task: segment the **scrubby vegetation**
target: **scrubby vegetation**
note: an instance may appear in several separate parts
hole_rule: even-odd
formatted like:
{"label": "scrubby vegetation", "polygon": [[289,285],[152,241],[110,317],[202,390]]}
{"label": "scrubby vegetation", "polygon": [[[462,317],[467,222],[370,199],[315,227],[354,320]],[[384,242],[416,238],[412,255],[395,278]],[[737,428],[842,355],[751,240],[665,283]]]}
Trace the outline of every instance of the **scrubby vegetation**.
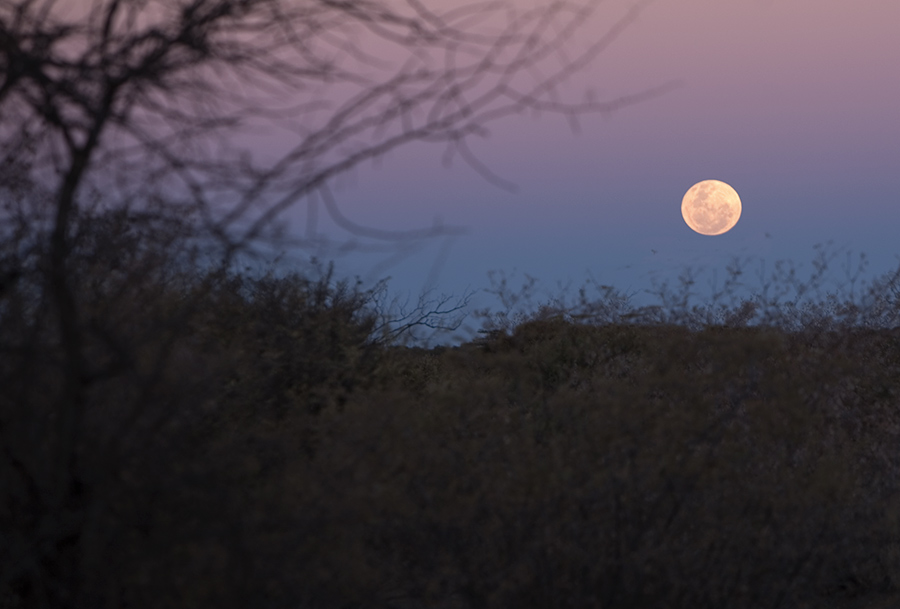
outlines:
{"label": "scrubby vegetation", "polygon": [[248,270],[241,262],[278,242],[283,211],[305,205],[306,222],[294,245],[322,252],[319,210],[351,240],[328,251],[408,252],[424,240],[460,234],[458,226],[399,231],[360,225],[342,213],[331,189],[336,179],[409,143],[439,144],[490,182],[507,187],[469,148],[497,120],[538,110],[577,125],[580,115],[609,112],[662,95],[676,84],[666,83],[604,99],[566,90],[577,74],[637,20],[642,2],[597,28],[590,24],[598,2],[541,2],[525,12],[507,3],[296,2],[276,0],[99,1],[75,11],[69,2],[18,0],[0,2],[0,557],[0,609],[191,608],[664,608],[681,609],[838,607],[900,588],[900,420],[900,297],[896,274],[859,290],[853,270],[843,293],[817,292],[831,259],[818,256],[808,280],[781,264],[756,292],[742,289],[742,264],[731,265],[725,282],[698,301],[695,276],[687,271],[676,286],[659,285],[654,304],[637,306],[613,288],[589,283],[572,299],[562,293],[535,300],[532,282],[518,292],[500,275],[492,288],[501,308],[473,312],[476,334],[454,347],[426,348],[428,331],[458,328],[467,299],[423,298],[405,307],[390,299],[383,283],[370,289],[336,277],[326,265]]}
{"label": "scrubby vegetation", "polygon": [[[482,315],[485,333],[456,347],[404,347],[392,331],[382,295],[336,279],[327,269],[284,275],[207,269],[170,225],[130,231],[135,219],[100,215],[82,223],[81,249],[71,255],[79,311],[91,358],[81,429],[68,435],[64,360],[48,305],[40,250],[7,238],[0,301],[0,541],[0,607],[535,607],[670,608],[841,607],[849,600],[898,591],[900,578],[900,331],[887,322],[900,311],[894,278],[877,281],[864,300],[781,307],[776,301],[711,307],[667,305],[633,310],[614,292],[535,310]],[[58,461],[67,437],[74,443],[75,462]],[[60,493],[59,480],[69,475],[78,486],[75,494]]]}

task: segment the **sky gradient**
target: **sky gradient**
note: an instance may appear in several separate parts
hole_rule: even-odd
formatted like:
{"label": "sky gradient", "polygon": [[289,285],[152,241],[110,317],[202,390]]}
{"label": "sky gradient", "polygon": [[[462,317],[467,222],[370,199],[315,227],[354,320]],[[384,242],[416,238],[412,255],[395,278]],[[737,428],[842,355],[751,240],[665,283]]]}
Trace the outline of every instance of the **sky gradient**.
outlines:
{"label": "sky gradient", "polygon": [[[491,126],[491,138],[474,142],[473,149],[494,172],[518,185],[514,195],[495,187],[459,161],[448,169],[441,165],[442,148],[414,145],[389,154],[378,165],[364,164],[336,185],[335,193],[344,212],[356,221],[390,229],[428,225],[435,218],[468,229],[453,245],[437,276],[431,273],[442,244],[435,242],[407,260],[376,272],[391,275],[394,288],[413,291],[429,286],[450,294],[486,286],[488,270],[529,273],[550,287],[570,281],[578,284],[586,275],[630,293],[642,293],[653,281],[674,280],[685,267],[722,269],[734,256],[772,263],[786,258],[809,270],[815,244],[831,243],[842,261],[847,252],[868,254],[870,276],[894,269],[900,262],[896,236],[900,227],[900,35],[900,3],[895,0],[781,0],[777,1],[657,0],[617,42],[571,82],[573,95],[591,87],[599,97],[616,97],[676,79],[682,85],[663,96],[625,108],[607,116],[584,116],[576,136],[561,117],[522,115]],[[691,185],[706,178],[729,182],[741,196],[744,212],[735,229],[711,238],[691,232],[680,216],[681,197]],[[620,15],[631,3],[619,0],[604,3],[596,29]],[[378,261],[341,261],[339,268],[363,274]],[[586,38],[603,32],[585,31]]]}

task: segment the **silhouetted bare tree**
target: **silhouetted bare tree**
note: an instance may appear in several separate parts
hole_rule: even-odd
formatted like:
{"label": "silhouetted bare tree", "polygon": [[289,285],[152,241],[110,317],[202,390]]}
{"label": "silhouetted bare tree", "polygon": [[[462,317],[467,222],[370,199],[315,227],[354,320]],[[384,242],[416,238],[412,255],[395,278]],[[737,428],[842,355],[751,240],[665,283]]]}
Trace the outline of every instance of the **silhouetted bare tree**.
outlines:
{"label": "silhouetted bare tree", "polygon": [[[3,215],[0,267],[0,325],[4,327],[0,438],[3,482],[0,533],[0,591],[13,590],[28,606],[100,606],[99,584],[84,571],[102,552],[102,523],[113,508],[106,489],[125,474],[112,446],[140,423],[147,433],[160,428],[175,406],[142,420],[148,402],[177,399],[153,393],[177,358],[173,329],[195,321],[200,299],[162,302],[149,298],[162,285],[191,294],[191,286],[179,287],[179,265],[195,263],[201,255],[210,277],[223,277],[236,254],[264,237],[283,210],[302,203],[309,207],[308,239],[314,239],[319,204],[339,226],[363,238],[390,243],[442,234],[448,228],[428,227],[415,231],[386,231],[360,226],[342,214],[328,189],[334,176],[410,142],[440,143],[493,183],[507,185],[471,153],[470,139],[487,135],[490,122],[527,110],[561,114],[574,123],[585,112],[606,112],[663,92],[669,85],[610,100],[567,99],[561,87],[617,37],[644,7],[638,3],[583,49],[571,43],[596,11],[599,1],[539,3],[525,10],[510,3],[482,2],[440,10],[420,2],[307,0],[93,0],[79,3],[50,0],[0,0],[0,168]],[[115,431],[98,440],[87,415],[98,408],[116,421]],[[100,382],[117,387],[120,403],[115,407],[95,396]],[[258,138],[264,130],[272,135],[265,147]]]}

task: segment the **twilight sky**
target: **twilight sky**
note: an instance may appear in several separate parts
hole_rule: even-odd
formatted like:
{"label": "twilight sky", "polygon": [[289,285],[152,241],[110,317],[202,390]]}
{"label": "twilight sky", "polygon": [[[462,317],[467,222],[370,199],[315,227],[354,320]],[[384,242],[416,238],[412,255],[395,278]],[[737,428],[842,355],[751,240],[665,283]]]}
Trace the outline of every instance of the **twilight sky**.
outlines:
{"label": "twilight sky", "polygon": [[[615,97],[678,78],[681,88],[607,116],[584,116],[577,136],[560,117],[521,115],[493,125],[491,139],[475,141],[474,150],[495,172],[519,186],[515,195],[498,189],[460,162],[448,169],[441,165],[442,148],[415,145],[390,154],[378,165],[361,166],[334,188],[343,211],[358,222],[391,229],[429,225],[437,215],[447,224],[466,226],[468,233],[455,240],[438,275],[430,274],[442,245],[436,241],[406,260],[375,272],[392,275],[395,289],[418,291],[431,279],[437,291],[455,293],[487,286],[489,269],[532,274],[551,288],[558,282],[579,282],[590,273],[596,280],[639,295],[654,280],[674,280],[685,267],[721,269],[736,256],[755,260],[747,270],[759,270],[759,261],[792,260],[808,272],[816,244],[832,241],[839,256],[834,268],[838,277],[847,252],[868,254],[870,277],[898,267],[897,233],[900,228],[900,38],[900,1],[884,0],[656,0],[618,42],[572,82],[573,95],[592,87],[599,96]],[[691,232],[680,216],[681,197],[693,183],[710,178],[729,182],[743,198],[743,214],[735,229],[711,238]],[[597,35],[632,3],[624,0],[607,1],[588,35]],[[366,274],[379,260],[344,259],[338,269]]]}

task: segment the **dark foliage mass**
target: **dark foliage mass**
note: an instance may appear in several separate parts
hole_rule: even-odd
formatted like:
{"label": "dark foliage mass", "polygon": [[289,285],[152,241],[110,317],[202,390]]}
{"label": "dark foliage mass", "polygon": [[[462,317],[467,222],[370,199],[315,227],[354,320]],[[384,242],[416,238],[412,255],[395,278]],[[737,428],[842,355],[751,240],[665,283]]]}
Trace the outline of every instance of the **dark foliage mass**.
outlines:
{"label": "dark foliage mass", "polygon": [[[274,246],[341,253],[318,229],[318,212],[349,235],[347,247],[400,255],[424,239],[452,237],[458,230],[441,226],[401,232],[358,225],[341,213],[330,187],[335,178],[412,142],[436,144],[496,185],[512,187],[480,162],[470,146],[496,120],[525,113],[561,116],[575,128],[582,114],[612,111],[668,92],[670,83],[606,100],[568,90],[574,75],[618,39],[648,3],[640,1],[598,30],[586,25],[604,3],[594,0],[465,3],[309,0],[108,0],[0,0],[0,609],[212,607],[233,608],[735,608],[854,607],[898,592],[900,584],[900,333],[900,276],[888,276],[859,291],[855,272],[848,272],[848,295],[814,297],[831,259],[819,256],[807,281],[783,264],[759,293],[740,299],[741,264],[703,306],[694,305],[695,277],[688,271],[677,287],[659,286],[658,305],[634,308],[626,297],[605,285],[529,308],[532,283],[516,293],[501,276],[493,287],[504,309],[481,312],[484,336],[452,348],[423,348],[426,332],[459,328],[467,298],[425,297],[407,306],[389,299],[384,283],[371,288],[336,278],[326,265],[247,270]],[[280,241],[279,214],[297,204],[307,210],[304,237]],[[254,140],[267,132],[280,144],[262,155]]]}
{"label": "dark foliage mass", "polygon": [[46,321],[46,292],[22,242],[17,276],[8,275],[0,304],[0,406],[4,437],[0,462],[1,607],[153,607],[828,607],[895,591],[900,581],[900,504],[900,333],[895,329],[846,323],[744,324],[651,322],[637,314],[616,323],[582,322],[547,308],[457,347],[406,347],[389,338],[377,294],[338,280],[325,268],[302,275],[205,271],[172,224],[157,225],[111,215],[88,219],[71,267],[86,331],[92,376],[70,474],[81,491],[54,496],[63,367],[53,323]]}

